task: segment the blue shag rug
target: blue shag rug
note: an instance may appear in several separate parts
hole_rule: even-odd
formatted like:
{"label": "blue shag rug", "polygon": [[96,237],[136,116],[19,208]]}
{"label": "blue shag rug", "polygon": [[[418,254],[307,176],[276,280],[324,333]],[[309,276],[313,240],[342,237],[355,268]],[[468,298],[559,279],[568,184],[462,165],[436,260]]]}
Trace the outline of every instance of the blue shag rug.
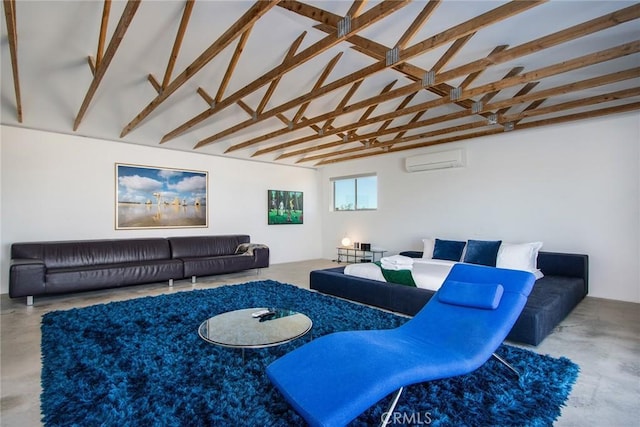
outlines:
{"label": "blue shag rug", "polygon": [[[265,367],[278,357],[307,342],[308,336],[282,346],[246,351],[244,363],[240,350],[219,347],[204,342],[196,331],[202,321],[219,313],[249,307],[278,307],[291,309],[307,314],[313,321],[313,338],[340,330],[391,328],[401,325],[406,318],[277,282],[268,280],[206,290],[195,290],[48,313],[42,318],[42,384],[41,407],[45,426],[297,426],[305,423],[273,387],[265,374]],[[519,382],[507,368],[492,359],[469,375],[407,387],[396,410],[395,423],[440,426],[549,426],[557,419],[577,377],[579,367],[566,358],[554,358],[504,344],[497,353],[510,361],[522,374]],[[353,421],[354,426],[377,425],[388,404],[388,397]]]}

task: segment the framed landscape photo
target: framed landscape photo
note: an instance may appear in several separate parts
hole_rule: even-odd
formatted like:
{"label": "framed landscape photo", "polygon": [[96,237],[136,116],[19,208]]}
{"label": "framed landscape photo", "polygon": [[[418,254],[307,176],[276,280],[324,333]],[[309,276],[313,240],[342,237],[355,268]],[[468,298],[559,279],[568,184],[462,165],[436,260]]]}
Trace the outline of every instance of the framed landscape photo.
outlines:
{"label": "framed landscape photo", "polygon": [[116,204],[115,209],[116,229],[175,228],[200,227],[208,227],[208,172],[115,163],[116,189]]}
{"label": "framed landscape photo", "polygon": [[268,225],[287,224],[303,224],[303,192],[297,191],[268,190]]}

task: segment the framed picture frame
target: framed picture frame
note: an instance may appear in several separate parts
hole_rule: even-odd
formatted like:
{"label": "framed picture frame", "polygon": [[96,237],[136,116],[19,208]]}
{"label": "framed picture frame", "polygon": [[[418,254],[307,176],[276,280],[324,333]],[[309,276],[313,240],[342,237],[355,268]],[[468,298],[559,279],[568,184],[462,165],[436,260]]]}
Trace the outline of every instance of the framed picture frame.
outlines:
{"label": "framed picture frame", "polygon": [[140,229],[208,227],[208,172],[200,171],[117,163],[115,163],[115,223],[116,229]]}
{"label": "framed picture frame", "polygon": [[304,217],[303,210],[303,191],[268,190],[267,194],[268,204],[267,208],[268,214],[268,225],[299,224],[303,224]]}

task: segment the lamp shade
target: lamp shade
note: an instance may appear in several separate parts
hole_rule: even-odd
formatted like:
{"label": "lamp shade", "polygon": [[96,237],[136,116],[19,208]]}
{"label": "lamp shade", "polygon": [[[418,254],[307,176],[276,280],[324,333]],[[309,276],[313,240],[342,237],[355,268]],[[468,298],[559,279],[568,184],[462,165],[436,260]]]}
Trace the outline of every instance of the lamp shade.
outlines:
{"label": "lamp shade", "polygon": [[346,247],[351,245],[351,241],[350,238],[346,237],[344,237],[341,241],[342,246]]}

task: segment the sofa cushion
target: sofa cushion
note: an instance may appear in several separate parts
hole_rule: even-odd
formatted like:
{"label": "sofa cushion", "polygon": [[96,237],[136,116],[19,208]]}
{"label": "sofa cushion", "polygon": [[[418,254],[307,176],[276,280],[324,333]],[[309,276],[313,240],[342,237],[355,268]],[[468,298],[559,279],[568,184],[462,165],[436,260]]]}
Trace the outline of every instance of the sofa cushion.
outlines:
{"label": "sofa cushion", "polygon": [[205,276],[235,272],[249,269],[256,268],[254,257],[241,254],[236,255],[229,255],[210,257],[182,258],[184,266],[184,273],[185,277],[196,276]]}
{"label": "sofa cushion", "polygon": [[183,278],[183,266],[181,260],[151,260],[143,262],[129,263],[117,263],[105,265],[89,265],[82,267],[48,269],[46,273],[46,293],[51,294],[82,290],[107,288],[146,283],[151,283]]}
{"label": "sofa cushion", "polygon": [[220,235],[216,236],[168,237],[171,247],[172,258],[216,257],[215,256],[233,255],[240,244],[250,243],[250,236],[246,235]]}
{"label": "sofa cushion", "polygon": [[47,268],[81,267],[107,264],[143,262],[153,260],[167,260],[171,258],[169,244],[166,239],[157,238],[149,239],[98,240],[55,242],[43,245],[43,258]]}

